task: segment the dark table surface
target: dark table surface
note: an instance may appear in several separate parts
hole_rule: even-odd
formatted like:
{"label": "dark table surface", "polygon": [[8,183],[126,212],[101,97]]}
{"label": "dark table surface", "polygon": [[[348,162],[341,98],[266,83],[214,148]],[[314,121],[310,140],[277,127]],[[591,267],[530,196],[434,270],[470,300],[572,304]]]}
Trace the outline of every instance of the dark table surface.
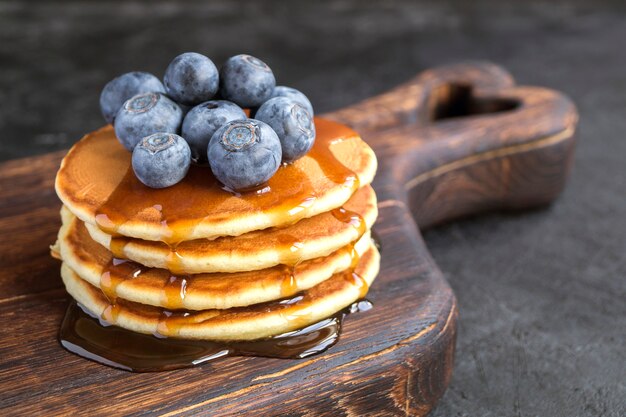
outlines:
{"label": "dark table surface", "polygon": [[577,103],[581,116],[578,147],[571,181],[561,198],[548,209],[518,214],[495,214],[462,221],[427,232],[425,238],[435,259],[449,280],[459,299],[460,315],[456,363],[452,383],[433,416],[622,416],[626,414],[626,75],[626,5],[623,1],[527,2],[505,1],[437,1],[423,2],[281,2],[277,1],[151,2],[32,2],[0,1],[0,159],[4,160],[67,148],[84,133],[102,125],[97,99],[104,83],[121,72],[140,69],[160,74],[174,55],[189,50],[205,53],[219,64],[229,55],[245,52],[259,56],[273,67],[280,83],[297,87],[309,95],[320,114],[393,87],[426,67],[467,59],[488,59],[506,66],[520,83],[547,86],[566,92]]}

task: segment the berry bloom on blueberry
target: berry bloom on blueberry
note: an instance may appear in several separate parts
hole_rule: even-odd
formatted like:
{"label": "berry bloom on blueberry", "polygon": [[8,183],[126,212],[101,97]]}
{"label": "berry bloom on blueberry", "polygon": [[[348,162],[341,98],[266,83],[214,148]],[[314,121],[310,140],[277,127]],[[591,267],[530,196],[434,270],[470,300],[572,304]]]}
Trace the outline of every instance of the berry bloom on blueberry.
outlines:
{"label": "berry bloom on blueberry", "polygon": [[314,114],[313,107],[309,99],[303,93],[296,89],[290,87],[282,86],[276,86],[273,91],[271,98],[278,97],[285,97],[297,102],[307,109],[307,110],[312,117]]}
{"label": "berry bloom on blueberry", "polygon": [[257,107],[270,98],[275,86],[275,78],[272,71],[269,66],[259,59],[250,55],[242,54],[229,58],[220,70],[220,92],[222,97],[237,104],[242,107],[247,108]]}
{"label": "berry bloom on blueberry", "polygon": [[156,93],[148,93],[137,95],[126,101],[117,114],[114,125],[116,135],[120,142],[131,152],[142,138],[157,132],[174,133],[178,133],[182,122],[182,110],[177,104],[164,95]]}
{"label": "berry bloom on blueberry", "polygon": [[192,152],[192,157],[195,162],[203,163],[207,161],[207,148],[213,134],[222,126],[231,121],[246,119],[246,115],[244,111],[234,103],[223,100],[212,100],[201,104],[191,109],[184,119],[182,126],[182,136],[188,143]]}
{"label": "berry bloom on blueberry", "polygon": [[306,154],[314,144],[316,133],[312,117],[308,110],[297,101],[287,97],[275,97],[264,103],[258,110],[255,115],[256,119],[260,120],[266,123],[275,131],[281,142],[283,157],[283,162],[292,162]]}
{"label": "berry bloom on blueberry", "polygon": [[232,190],[245,190],[255,188],[269,180],[280,167],[282,156],[280,141],[271,127],[260,121],[252,119],[230,122],[218,129],[211,139],[208,149],[208,158],[212,172],[219,181]]}
{"label": "berry bloom on blueberry", "polygon": [[142,139],[133,150],[132,157],[132,166],[136,176],[142,183],[152,188],[163,188],[171,186],[181,181],[187,173],[191,163],[191,152],[189,147],[183,138],[177,135],[170,133],[160,133],[153,134]]}
{"label": "berry bloom on blueberry", "polygon": [[167,94],[174,100],[181,104],[193,106],[205,101],[209,100],[215,96],[219,86],[219,77],[217,68],[210,59],[203,55],[192,52],[187,52],[176,57],[169,65],[164,76],[164,83]]}
{"label": "berry bloom on blueberry", "polygon": [[150,92],[161,93],[165,93],[165,88],[159,79],[153,75],[145,72],[136,72],[127,73],[115,78],[107,83],[103,89],[100,96],[100,107],[103,115],[107,123],[113,123],[115,117],[118,111],[127,100],[136,95]]}

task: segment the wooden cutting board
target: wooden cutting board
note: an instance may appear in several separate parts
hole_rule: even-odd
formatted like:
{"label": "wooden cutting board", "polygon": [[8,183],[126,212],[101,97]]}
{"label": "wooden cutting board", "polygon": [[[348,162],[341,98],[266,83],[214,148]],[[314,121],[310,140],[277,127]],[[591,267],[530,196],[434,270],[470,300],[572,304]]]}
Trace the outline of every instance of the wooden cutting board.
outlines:
{"label": "wooden cutting board", "polygon": [[0,406],[2,415],[80,414],[113,416],[125,414],[200,415],[273,415],[306,416],[426,415],[445,391],[453,370],[457,309],[454,294],[428,252],[419,230],[459,217],[496,209],[521,209],[548,204],[561,192],[571,164],[577,115],[573,103],[561,93],[542,88],[515,86],[512,78],[503,68],[487,63],[467,63],[427,70],[407,83],[387,93],[324,116],[353,126],[376,151],[381,165],[374,185],[378,194],[380,215],[375,230],[382,245],[382,269],[368,296],[375,306],[371,311],[348,316],[340,342],[325,353],[302,361],[258,358],[225,358],[196,368],[157,373],[135,374],[102,366],[66,352],[57,341],[57,332],[68,301],[59,276],[59,262],[50,258],[48,249],[58,230],[60,204],[53,190],[54,177],[64,152],[0,163],[0,316],[3,322],[0,343]]}

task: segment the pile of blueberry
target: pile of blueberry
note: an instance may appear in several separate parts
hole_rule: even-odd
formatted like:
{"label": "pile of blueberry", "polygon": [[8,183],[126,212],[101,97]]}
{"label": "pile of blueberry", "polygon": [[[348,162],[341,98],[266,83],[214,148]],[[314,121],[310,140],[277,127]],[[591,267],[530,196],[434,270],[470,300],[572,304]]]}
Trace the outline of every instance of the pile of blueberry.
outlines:
{"label": "pile of blueberry", "polygon": [[[151,188],[163,188],[176,184],[186,176],[191,163],[209,165],[215,177],[231,190],[245,190],[257,187],[271,178],[282,163],[290,163],[306,154],[311,148],[315,139],[312,105],[306,96],[293,88],[277,86],[272,70],[262,61],[252,56],[243,54],[230,57],[219,71],[210,59],[198,53],[188,52],[177,56],[167,68],[162,83],[156,76],[145,72],[129,72],[110,81],[104,88],[100,97],[101,110],[106,121],[113,124],[117,138],[132,154],[132,165],[137,178]],[[248,118],[242,108],[248,108],[254,119]]]}

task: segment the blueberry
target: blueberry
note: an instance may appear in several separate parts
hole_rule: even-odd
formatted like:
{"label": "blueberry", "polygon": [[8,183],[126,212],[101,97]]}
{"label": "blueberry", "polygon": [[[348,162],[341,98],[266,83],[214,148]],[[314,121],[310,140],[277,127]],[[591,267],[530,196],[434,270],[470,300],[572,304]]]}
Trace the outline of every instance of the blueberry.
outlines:
{"label": "blueberry", "polygon": [[179,103],[177,103],[178,105],[181,109],[183,116],[183,120],[184,118],[194,106],[190,106]]}
{"label": "blueberry", "polygon": [[310,150],[314,143],[316,134],[315,127],[312,116],[301,103],[286,97],[275,97],[265,102],[257,111],[255,117],[271,126],[276,133],[280,140],[282,148],[283,161],[287,162],[291,162],[303,156]]}
{"label": "blueberry", "polygon": [[167,94],[173,99],[179,103],[187,105],[195,105],[211,99],[217,92],[219,85],[219,77],[217,68],[209,58],[203,55],[192,52],[187,52],[178,56],[171,62],[166,70],[164,77],[164,83]]}
{"label": "blueberry", "polygon": [[299,103],[306,108],[308,112],[312,115],[314,115],[313,107],[310,101],[305,94],[296,89],[290,87],[282,86],[276,86],[273,91],[271,98],[278,97],[286,97],[291,99]]}
{"label": "blueberry", "polygon": [[115,116],[125,101],[138,94],[150,92],[165,93],[165,88],[159,79],[153,75],[145,72],[128,72],[108,82],[103,89],[100,96],[100,107],[103,115],[107,123],[113,123]]}
{"label": "blueberry", "polygon": [[185,176],[189,169],[191,161],[191,152],[189,147],[183,138],[175,134],[159,132],[143,138],[134,149],[132,155],[132,167],[137,177],[142,183],[151,188],[163,188],[171,186],[181,181]]}
{"label": "blueberry", "polygon": [[249,55],[241,54],[229,58],[220,70],[220,93],[227,100],[232,101],[242,107],[247,108],[255,107],[260,105],[265,101],[270,98],[275,86],[275,79],[272,70],[264,62],[257,58]]}
{"label": "blueberry", "polygon": [[221,100],[211,100],[192,108],[184,119],[182,126],[182,135],[189,145],[195,162],[207,162],[207,148],[213,134],[222,126],[231,121],[236,120],[246,119],[246,115],[242,109],[232,102]]}
{"label": "blueberry", "polygon": [[279,138],[271,127],[260,121],[251,119],[230,122],[218,129],[212,137],[208,147],[208,159],[212,170],[216,178],[229,188],[233,190],[246,190],[254,188],[266,182],[273,176],[280,166],[282,154]]}
{"label": "blueberry", "polygon": [[138,142],[143,138],[157,132],[172,133],[178,133],[182,122],[183,113],[180,107],[174,102],[164,95],[156,93],[146,93],[137,95],[126,101],[117,113],[114,124],[116,134],[118,139],[128,150],[132,151]]}

